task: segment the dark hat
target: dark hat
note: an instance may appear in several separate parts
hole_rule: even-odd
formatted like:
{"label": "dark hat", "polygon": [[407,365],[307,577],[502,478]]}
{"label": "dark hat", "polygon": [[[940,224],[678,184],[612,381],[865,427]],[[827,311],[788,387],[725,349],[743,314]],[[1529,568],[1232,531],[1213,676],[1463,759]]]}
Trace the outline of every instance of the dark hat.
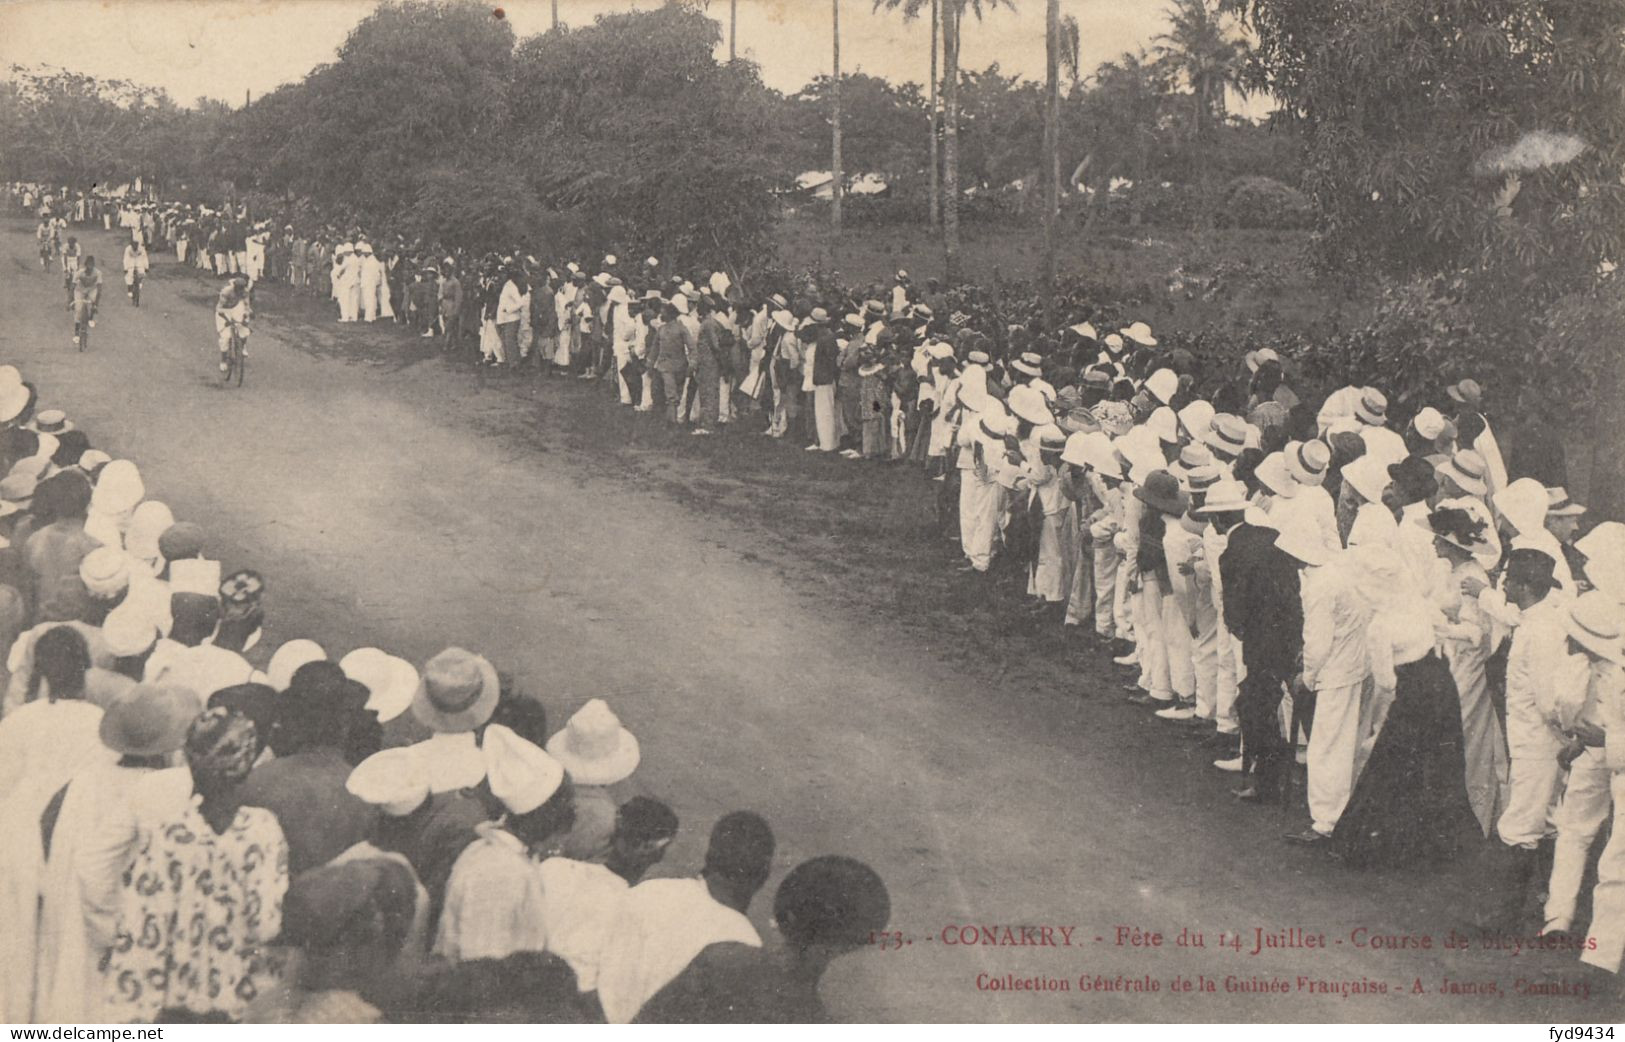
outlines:
{"label": "dark hat", "polygon": [[402,945],[415,910],[417,884],[410,869],[399,861],[379,857],[357,859],[324,865],[297,876],[288,887],[282,915],[281,944],[308,949],[333,948],[345,942],[371,942],[392,953]]}
{"label": "dark hat", "polygon": [[1559,585],[1554,576],[1556,561],[1550,554],[1535,548],[1524,547],[1511,549],[1507,557],[1506,582],[1518,581],[1543,590],[1549,590]]}
{"label": "dark hat", "polygon": [[189,522],[177,522],[164,531],[158,538],[158,550],[167,562],[200,556],[203,551],[203,529],[196,524]]}
{"label": "dark hat", "polygon": [[1158,469],[1149,474],[1144,484],[1133,489],[1135,497],[1158,510],[1171,515],[1179,515],[1184,513],[1188,505],[1188,496],[1180,489],[1178,480],[1168,471]]}
{"label": "dark hat", "polygon": [[1411,455],[1387,468],[1390,479],[1398,486],[1400,491],[1409,502],[1416,502],[1427,499],[1437,490],[1438,485],[1433,466],[1423,456]]}

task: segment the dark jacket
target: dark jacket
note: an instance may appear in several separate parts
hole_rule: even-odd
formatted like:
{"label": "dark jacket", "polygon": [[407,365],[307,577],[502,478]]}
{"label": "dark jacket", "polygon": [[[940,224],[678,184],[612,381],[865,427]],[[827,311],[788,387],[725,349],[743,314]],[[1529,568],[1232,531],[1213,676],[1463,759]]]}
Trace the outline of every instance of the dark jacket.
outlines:
{"label": "dark jacket", "polygon": [[1229,532],[1227,546],[1219,561],[1226,629],[1243,644],[1243,660],[1249,674],[1287,679],[1296,671],[1301,651],[1303,623],[1298,570],[1292,558],[1275,545],[1275,530],[1244,523]]}
{"label": "dark jacket", "polygon": [[813,351],[813,386],[820,386],[836,384],[838,376],[839,349],[834,333],[826,326],[818,329],[808,343],[808,347]]}

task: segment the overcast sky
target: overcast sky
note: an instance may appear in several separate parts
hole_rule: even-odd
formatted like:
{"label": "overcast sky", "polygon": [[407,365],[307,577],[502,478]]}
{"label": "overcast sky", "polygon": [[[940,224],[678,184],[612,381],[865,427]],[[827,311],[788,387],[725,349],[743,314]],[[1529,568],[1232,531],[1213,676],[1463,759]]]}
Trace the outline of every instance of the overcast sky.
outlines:
{"label": "overcast sky", "polygon": [[[203,94],[239,104],[246,90],[257,96],[302,77],[315,66],[333,59],[350,29],[374,8],[374,0],[0,0],[0,61],[5,65],[46,63],[109,78],[125,78],[164,88],[183,105]],[[831,67],[831,0],[738,0],[738,48],[742,55],[758,62],[769,85],[790,93]],[[841,0],[844,69],[924,84],[929,78],[929,19],[906,24],[898,13],[872,11],[872,0]],[[1044,76],[1044,0],[1015,0],[1016,10],[991,10],[980,24],[967,19],[962,62],[969,69],[993,63],[1033,79]],[[1062,10],[1080,21],[1085,69],[1149,42],[1164,25],[1161,0],[1062,0]],[[659,7],[659,0],[560,0],[561,19],[569,25],[588,25],[598,13]],[[497,0],[520,37],[547,30],[551,20],[549,0]],[[712,15],[726,22],[728,0],[712,0]],[[725,39],[718,56],[726,58]]]}

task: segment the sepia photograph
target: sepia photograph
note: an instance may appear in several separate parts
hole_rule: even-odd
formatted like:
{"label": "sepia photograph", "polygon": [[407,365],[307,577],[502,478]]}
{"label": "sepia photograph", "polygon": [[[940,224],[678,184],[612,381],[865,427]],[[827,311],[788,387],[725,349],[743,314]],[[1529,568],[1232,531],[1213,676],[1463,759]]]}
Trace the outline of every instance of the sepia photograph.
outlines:
{"label": "sepia photograph", "polygon": [[1625,164],[1625,0],[0,0],[0,1017],[14,1039],[203,1039],[201,1025],[1025,1024],[1152,1025],[1153,1038],[1215,1025],[1415,1024],[1460,1035],[1512,1024],[1551,1040],[1612,1040],[1625,994]]}

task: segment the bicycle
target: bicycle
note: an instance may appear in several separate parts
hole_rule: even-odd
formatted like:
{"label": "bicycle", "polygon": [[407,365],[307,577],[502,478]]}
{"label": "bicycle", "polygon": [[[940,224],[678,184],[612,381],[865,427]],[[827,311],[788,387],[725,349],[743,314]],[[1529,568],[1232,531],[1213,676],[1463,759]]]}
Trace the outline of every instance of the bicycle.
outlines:
{"label": "bicycle", "polygon": [[127,294],[134,307],[140,308],[140,299],[142,276],[138,272],[133,274],[127,284]]}
{"label": "bicycle", "polygon": [[89,330],[94,326],[94,306],[84,302],[76,302],[74,306],[74,342],[80,352],[84,352],[88,345]]}
{"label": "bicycle", "polygon": [[244,338],[241,333],[241,326],[237,323],[232,321],[229,345],[226,355],[227,368],[221,373],[221,381],[223,385],[230,384],[234,376],[238,387],[242,387],[246,365],[246,358],[244,354]]}

